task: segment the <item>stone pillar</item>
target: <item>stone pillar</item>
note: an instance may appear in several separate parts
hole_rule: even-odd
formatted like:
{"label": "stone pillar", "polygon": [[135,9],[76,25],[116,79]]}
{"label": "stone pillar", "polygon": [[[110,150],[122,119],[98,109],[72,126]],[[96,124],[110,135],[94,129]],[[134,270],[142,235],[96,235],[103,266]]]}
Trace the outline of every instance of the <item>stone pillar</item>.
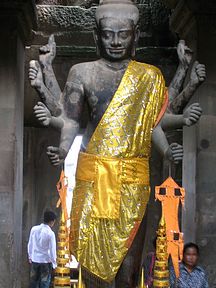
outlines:
{"label": "stone pillar", "polygon": [[0,118],[1,116],[0,129],[1,134],[0,141],[0,236],[0,288],[14,287],[19,288],[21,284],[21,277],[22,227],[22,213],[23,173],[23,121],[24,117],[23,113],[24,99],[24,42],[27,38],[29,32],[31,31],[32,22],[27,19],[34,19],[34,14],[33,5],[28,5],[22,1],[1,1],[0,6],[0,37],[1,41],[0,50]]}

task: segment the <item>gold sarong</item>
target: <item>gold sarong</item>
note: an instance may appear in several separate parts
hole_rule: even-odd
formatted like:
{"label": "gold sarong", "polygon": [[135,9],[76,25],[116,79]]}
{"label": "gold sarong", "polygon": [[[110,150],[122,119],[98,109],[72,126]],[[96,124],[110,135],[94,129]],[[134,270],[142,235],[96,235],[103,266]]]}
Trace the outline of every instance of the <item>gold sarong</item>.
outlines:
{"label": "gold sarong", "polygon": [[149,179],[149,159],[151,148],[151,135],[155,124],[165,102],[165,83],[160,70],[153,66],[131,61],[113,98],[96,129],[84,153],[80,152],[76,176],[76,186],[74,190],[71,218],[70,246],[71,252],[87,270],[106,281],[111,282],[114,278],[134,238],[144,215],[150,192]]}

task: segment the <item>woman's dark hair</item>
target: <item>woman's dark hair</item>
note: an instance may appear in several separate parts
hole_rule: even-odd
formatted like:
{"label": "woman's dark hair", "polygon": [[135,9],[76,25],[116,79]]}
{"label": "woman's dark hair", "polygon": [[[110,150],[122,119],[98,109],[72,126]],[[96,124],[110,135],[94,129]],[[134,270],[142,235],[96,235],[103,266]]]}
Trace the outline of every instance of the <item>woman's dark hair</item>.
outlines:
{"label": "woman's dark hair", "polygon": [[189,248],[193,248],[196,249],[198,256],[199,254],[199,248],[197,244],[191,242],[189,243],[188,243],[184,245],[183,254],[184,255]]}
{"label": "woman's dark hair", "polygon": [[56,218],[57,218],[55,213],[51,211],[45,211],[44,214],[44,223],[46,224],[51,222],[52,221],[56,220]]}

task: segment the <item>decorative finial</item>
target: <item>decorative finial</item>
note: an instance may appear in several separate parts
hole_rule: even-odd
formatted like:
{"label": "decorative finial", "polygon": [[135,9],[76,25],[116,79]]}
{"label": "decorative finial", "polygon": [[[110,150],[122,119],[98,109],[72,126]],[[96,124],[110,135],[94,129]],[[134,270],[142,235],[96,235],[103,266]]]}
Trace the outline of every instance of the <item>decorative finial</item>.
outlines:
{"label": "decorative finial", "polygon": [[82,280],[82,273],[81,264],[79,267],[79,275],[78,284],[78,288],[85,288],[85,285]]}
{"label": "decorative finial", "polygon": [[164,216],[162,216],[159,225],[157,233],[156,248],[156,259],[154,267],[154,278],[153,287],[156,288],[163,287],[161,288],[166,288],[170,286],[169,283],[169,276],[168,261],[167,244],[166,229],[166,225]]}
{"label": "decorative finial", "polygon": [[138,287],[139,288],[146,288],[146,286],[144,280],[144,268],[142,268],[141,275],[140,283]]}

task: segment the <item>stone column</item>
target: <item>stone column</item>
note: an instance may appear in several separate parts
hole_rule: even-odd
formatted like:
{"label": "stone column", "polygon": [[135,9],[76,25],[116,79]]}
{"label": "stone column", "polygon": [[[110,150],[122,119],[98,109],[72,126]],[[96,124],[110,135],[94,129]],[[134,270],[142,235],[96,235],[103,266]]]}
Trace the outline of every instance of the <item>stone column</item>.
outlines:
{"label": "stone column", "polygon": [[24,80],[24,42],[27,38],[28,34],[31,30],[32,22],[34,15],[33,4],[26,4],[27,1],[1,1],[0,6],[0,37],[1,41],[0,50],[0,118],[1,116],[0,129],[1,134],[0,141],[0,252],[0,288],[16,287],[19,288],[21,280],[21,269],[22,219],[23,167],[23,128]]}

